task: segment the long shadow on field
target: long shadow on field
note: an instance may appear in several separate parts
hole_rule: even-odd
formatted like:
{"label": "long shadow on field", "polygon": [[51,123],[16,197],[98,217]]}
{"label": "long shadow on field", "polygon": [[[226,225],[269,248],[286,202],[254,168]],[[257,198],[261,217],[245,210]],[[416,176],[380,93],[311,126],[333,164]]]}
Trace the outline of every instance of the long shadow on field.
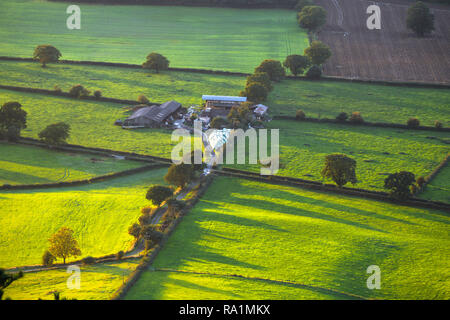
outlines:
{"label": "long shadow on field", "polygon": [[51,180],[49,179],[36,176],[24,173],[2,169],[0,167],[0,177],[3,179],[11,181],[15,181],[16,182],[10,184],[19,184],[38,183],[46,183],[55,182],[55,180]]}

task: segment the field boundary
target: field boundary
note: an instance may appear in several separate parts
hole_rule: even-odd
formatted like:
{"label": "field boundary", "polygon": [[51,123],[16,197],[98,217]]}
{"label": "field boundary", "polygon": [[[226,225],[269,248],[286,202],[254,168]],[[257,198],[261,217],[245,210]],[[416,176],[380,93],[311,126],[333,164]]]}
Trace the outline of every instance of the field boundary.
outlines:
{"label": "field boundary", "polygon": [[[418,82],[377,80],[348,78],[344,77],[330,76],[323,75],[319,80],[313,80],[309,79],[305,76],[297,76],[289,75],[284,78],[289,80],[310,81],[318,82],[322,81],[337,82],[345,82],[378,85],[402,87],[421,88],[450,89],[450,84],[427,82]],[[57,63],[73,65],[88,65],[113,67],[139,69],[142,69],[142,65],[134,64],[94,61],[72,60],[61,60]],[[246,77],[251,75],[250,73],[236,72],[220,70],[189,68],[175,68],[169,67],[167,71],[174,71],[205,74],[212,74],[228,76],[239,76]],[[12,57],[5,56],[0,56],[0,60],[7,61],[32,62],[39,63],[31,58]]]}
{"label": "field boundary", "polygon": [[439,173],[443,168],[447,166],[450,161],[450,154],[448,154],[444,160],[428,175],[424,178],[425,182],[423,186],[418,190],[419,191],[415,194],[418,195],[425,191],[425,190],[427,186]]}
{"label": "field boundary", "polygon": [[351,196],[357,196],[366,199],[373,199],[393,203],[397,205],[404,205],[412,207],[420,207],[430,209],[442,210],[450,213],[450,204],[438,201],[434,201],[415,198],[411,198],[403,200],[393,199],[388,193],[379,191],[372,191],[363,189],[343,187],[341,188],[331,184],[324,184],[320,182],[289,177],[277,176],[270,176],[266,177],[252,172],[229,168],[222,168],[221,170],[213,169],[216,174],[247,179],[269,184],[282,185],[319,191]]}

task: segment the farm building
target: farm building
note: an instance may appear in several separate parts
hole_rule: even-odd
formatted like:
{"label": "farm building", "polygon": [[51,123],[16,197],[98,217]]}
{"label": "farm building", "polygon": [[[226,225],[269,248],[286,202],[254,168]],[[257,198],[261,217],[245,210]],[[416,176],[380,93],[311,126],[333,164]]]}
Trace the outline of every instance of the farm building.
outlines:
{"label": "farm building", "polygon": [[124,120],[123,126],[150,127],[159,127],[165,125],[169,121],[173,119],[177,112],[181,109],[182,105],[175,101],[169,101],[164,103],[159,106],[155,105],[141,108],[135,111],[131,116]]}
{"label": "farm building", "polygon": [[239,106],[243,102],[247,101],[247,97],[227,96],[203,95],[202,99],[205,103],[204,115],[211,119],[217,117],[226,117],[233,106]]}

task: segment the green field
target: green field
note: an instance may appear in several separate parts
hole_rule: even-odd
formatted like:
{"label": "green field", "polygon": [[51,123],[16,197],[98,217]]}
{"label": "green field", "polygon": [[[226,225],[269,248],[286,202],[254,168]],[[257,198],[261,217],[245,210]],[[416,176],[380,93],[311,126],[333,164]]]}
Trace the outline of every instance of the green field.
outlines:
{"label": "green field", "polygon": [[450,203],[450,188],[449,184],[450,178],[450,167],[448,164],[446,167],[442,168],[438,174],[432,179],[430,183],[428,183],[423,193],[420,194],[420,198],[430,200],[441,201],[445,202]]}
{"label": "green field", "polygon": [[[269,298],[278,299],[323,298],[327,289],[368,298],[411,299],[450,299],[450,239],[448,231],[449,215],[442,212],[394,205],[387,203],[335,195],[223,177],[218,177],[197,205],[185,217],[159,254],[152,266],[129,291],[127,299],[197,299]],[[366,287],[367,275],[366,270],[369,265],[378,265],[381,270],[381,290],[371,290]],[[295,283],[299,287],[281,288],[273,286],[261,287],[265,283],[250,277]],[[152,268],[223,275],[210,278],[187,273],[152,271]],[[226,275],[243,276],[242,280],[226,279]],[[306,291],[301,285],[314,287]]]}
{"label": "green field", "polygon": [[164,183],[162,178],[168,169],[163,168],[103,182],[83,186],[36,190],[24,191],[0,191],[0,244],[0,266],[4,268],[18,266],[40,264],[43,252],[48,246],[48,238],[61,227],[65,226],[73,229],[82,251],[82,257],[106,255],[129,249],[134,239],[128,234],[128,227],[139,218],[141,206],[151,205],[145,198],[146,191],[151,185]]}
{"label": "green field", "polygon": [[[101,90],[104,97],[135,100],[140,93],[146,95],[150,101],[159,103],[176,99],[186,107],[192,104],[201,104],[201,94],[238,95],[245,85],[245,77],[213,75],[168,71],[158,74],[151,73],[142,69],[79,65],[53,64],[43,70],[38,63],[6,61],[0,61],[0,68],[4,71],[0,75],[0,84],[53,90],[56,84],[66,93],[74,84],[81,84],[90,90]],[[266,104],[270,107],[270,114],[294,116],[297,109],[303,109],[309,117],[334,118],[339,112],[344,111],[350,114],[354,111],[360,111],[365,120],[374,122],[405,123],[411,117],[417,117],[425,125],[433,126],[435,121],[439,120],[446,126],[450,125],[448,111],[450,107],[450,90],[399,87],[328,81],[302,81],[286,80],[275,84]]]}
{"label": "green field", "polygon": [[[446,133],[406,130],[383,128],[350,126],[335,124],[322,124],[303,122],[275,120],[269,123],[270,128],[280,128],[280,169],[278,175],[295,177],[309,180],[322,181],[321,172],[324,165],[325,156],[332,153],[344,153],[358,161],[356,170],[358,181],[355,187],[369,189],[382,190],[387,174],[405,170],[412,172],[418,177],[430,174],[433,170],[445,157],[450,150],[448,146],[448,134]],[[244,170],[259,171],[259,165],[232,165],[233,168]],[[429,139],[433,137],[438,139]]]}
{"label": "green field", "polygon": [[0,145],[0,185],[5,184],[23,184],[46,183],[88,179],[97,176],[116,172],[143,166],[143,164],[138,162],[125,160],[118,160],[113,158],[57,151],[31,146],[11,144],[2,142]]}
{"label": "green field", "polygon": [[66,26],[68,4],[51,2],[24,0],[19,1],[3,0],[0,3],[0,37],[3,41],[0,51],[0,55],[5,56],[31,57],[34,49],[37,45],[50,43],[60,50],[64,59],[136,63],[141,64],[152,50],[165,55],[171,62],[171,66],[251,72],[264,59],[283,59],[289,54],[302,52],[308,45],[307,35],[297,25],[295,11],[270,9],[266,10],[211,8],[195,8],[170,6],[113,6],[81,4],[81,30],[69,30]]}
{"label": "green field", "polygon": [[128,260],[121,262],[111,262],[81,267],[81,275],[80,289],[67,289],[67,281],[70,275],[63,269],[26,273],[24,277],[12,283],[5,291],[4,297],[9,297],[14,300],[35,300],[39,299],[50,300],[54,299],[52,292],[56,291],[60,292],[60,296],[70,299],[85,300],[105,300],[110,299],[111,295],[115,292],[126,278],[136,267],[138,263],[136,260]]}

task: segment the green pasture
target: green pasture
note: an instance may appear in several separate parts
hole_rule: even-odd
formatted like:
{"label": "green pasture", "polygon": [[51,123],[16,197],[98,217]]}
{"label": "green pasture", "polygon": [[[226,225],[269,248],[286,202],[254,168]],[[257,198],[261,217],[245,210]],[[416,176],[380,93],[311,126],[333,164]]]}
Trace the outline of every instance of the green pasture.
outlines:
{"label": "green pasture", "polygon": [[157,52],[166,56],[174,67],[198,68],[250,72],[264,59],[272,59],[283,60],[288,54],[301,53],[308,45],[307,34],[297,26],[295,11],[270,9],[265,10],[187,7],[178,6],[98,5],[80,4],[81,14],[81,30],[69,30],[66,25],[66,21],[69,16],[66,12],[67,3],[22,0],[18,1],[2,0],[0,4],[0,37],[3,41],[0,50],[0,55],[5,56],[31,57],[36,46],[42,44],[52,44],[61,51],[63,59],[120,62],[141,64],[150,52]]}
{"label": "green pasture", "polygon": [[[99,256],[116,253],[121,250],[128,250],[132,244],[133,239],[128,233],[128,227],[138,219],[142,205],[151,205],[145,198],[146,191],[151,185],[164,183],[162,178],[168,169],[163,168],[97,183],[81,186],[47,189],[12,191],[0,191],[0,226],[0,266],[4,268],[28,265],[41,264],[41,258],[48,245],[48,238],[60,228],[64,226],[72,229],[82,252],[82,257],[91,256]],[[75,260],[71,257],[68,262]]]}
{"label": "green pasture", "polygon": [[446,167],[442,168],[438,174],[426,185],[424,192],[420,194],[420,198],[430,200],[441,201],[445,202],[450,203],[450,187],[449,183],[450,179],[450,168],[448,164]]}
{"label": "green pasture", "polygon": [[[342,295],[355,295],[365,298],[404,299],[449,299],[450,241],[448,229],[450,217],[444,212],[409,207],[351,197],[337,195],[218,176],[197,205],[185,216],[152,265],[129,291],[126,299],[251,299],[255,298],[288,299],[321,299],[336,296],[333,292],[338,292]],[[380,266],[381,273],[381,290],[371,290],[367,288],[367,268],[372,265]],[[252,278],[294,283],[297,287],[273,286]],[[163,272],[159,269],[188,273]],[[200,276],[189,272],[207,274]]]}
{"label": "green pasture", "polygon": [[120,160],[108,157],[88,155],[84,154],[56,151],[32,146],[4,143],[0,143],[0,184],[21,184],[48,183],[88,179],[97,176],[117,172],[145,165],[139,162],[124,160]]}

